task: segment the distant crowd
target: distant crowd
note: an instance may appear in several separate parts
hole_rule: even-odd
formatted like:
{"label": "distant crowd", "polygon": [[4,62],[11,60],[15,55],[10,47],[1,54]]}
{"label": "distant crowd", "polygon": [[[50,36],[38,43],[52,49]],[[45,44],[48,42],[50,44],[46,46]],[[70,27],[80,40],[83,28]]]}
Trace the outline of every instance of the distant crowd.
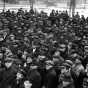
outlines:
{"label": "distant crowd", "polygon": [[25,10],[24,12],[22,8],[16,12],[8,10],[9,11],[2,11],[0,14],[0,88],[88,88],[88,18],[86,18],[82,15],[81,17],[78,12],[74,15],[71,17],[69,16],[67,11],[63,11],[63,12],[52,10],[52,11],[49,16],[45,12],[41,11],[42,12],[38,13],[31,9],[29,12]]}

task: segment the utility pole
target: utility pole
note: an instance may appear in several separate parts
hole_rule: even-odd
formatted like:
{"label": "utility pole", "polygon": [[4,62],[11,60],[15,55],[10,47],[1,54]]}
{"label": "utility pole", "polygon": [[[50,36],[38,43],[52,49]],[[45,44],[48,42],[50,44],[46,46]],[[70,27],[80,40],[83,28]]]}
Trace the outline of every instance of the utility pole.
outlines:
{"label": "utility pole", "polygon": [[76,0],[70,0],[70,1],[69,14],[73,16],[74,16],[75,12],[76,4]]}
{"label": "utility pole", "polygon": [[6,5],[6,1],[4,0],[3,5],[3,11],[5,11]]}
{"label": "utility pole", "polygon": [[34,7],[34,1],[33,0],[29,0],[30,4],[30,9],[33,9]]}
{"label": "utility pole", "polygon": [[84,0],[84,10],[86,7],[87,0]]}

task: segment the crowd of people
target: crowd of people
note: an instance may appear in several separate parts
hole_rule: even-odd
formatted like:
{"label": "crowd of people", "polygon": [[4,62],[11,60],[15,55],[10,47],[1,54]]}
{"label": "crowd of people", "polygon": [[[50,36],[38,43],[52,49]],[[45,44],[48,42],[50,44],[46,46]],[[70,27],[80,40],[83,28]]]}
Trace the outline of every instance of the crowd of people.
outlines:
{"label": "crowd of people", "polygon": [[9,11],[2,11],[0,14],[0,88],[88,88],[88,18],[86,18],[82,15],[81,17],[78,12],[77,14],[71,17],[69,16],[67,11],[62,11],[64,12],[52,10],[52,11],[49,16],[48,14],[42,11],[38,13],[32,10],[28,11],[23,11],[22,7],[21,9],[20,9],[16,12],[8,10]]}

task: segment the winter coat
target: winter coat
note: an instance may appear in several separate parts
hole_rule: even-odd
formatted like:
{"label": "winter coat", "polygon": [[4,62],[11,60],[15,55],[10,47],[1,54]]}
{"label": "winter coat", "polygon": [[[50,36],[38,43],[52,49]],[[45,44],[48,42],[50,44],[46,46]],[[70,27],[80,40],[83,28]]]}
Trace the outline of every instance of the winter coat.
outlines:
{"label": "winter coat", "polygon": [[57,88],[58,84],[58,80],[57,75],[54,69],[52,68],[48,70],[46,74],[46,88]]}
{"label": "winter coat", "polygon": [[33,69],[29,71],[28,74],[28,78],[31,83],[32,83],[32,87],[30,88],[40,88],[41,84],[41,76],[39,72],[38,73],[37,69]]}

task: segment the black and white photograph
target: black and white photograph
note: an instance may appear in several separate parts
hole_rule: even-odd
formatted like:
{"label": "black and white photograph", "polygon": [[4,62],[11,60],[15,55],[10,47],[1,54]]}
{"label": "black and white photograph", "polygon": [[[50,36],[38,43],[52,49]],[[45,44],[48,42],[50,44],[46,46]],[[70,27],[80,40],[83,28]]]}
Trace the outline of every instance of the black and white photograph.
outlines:
{"label": "black and white photograph", "polygon": [[88,0],[0,0],[0,88],[88,88]]}

